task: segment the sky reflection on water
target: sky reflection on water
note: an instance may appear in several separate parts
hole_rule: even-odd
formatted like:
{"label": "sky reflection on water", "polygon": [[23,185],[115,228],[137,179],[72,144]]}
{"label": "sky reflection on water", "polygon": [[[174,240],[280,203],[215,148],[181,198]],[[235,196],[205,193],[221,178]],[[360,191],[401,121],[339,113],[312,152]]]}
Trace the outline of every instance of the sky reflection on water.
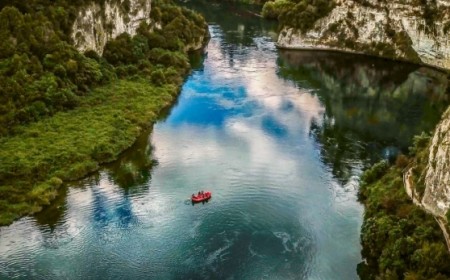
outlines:
{"label": "sky reflection on water", "polygon": [[[356,200],[359,176],[363,168],[389,154],[407,149],[412,134],[434,127],[447,97],[442,93],[446,83],[439,72],[424,68],[365,57],[316,52],[277,52],[273,42],[274,26],[264,24],[259,18],[250,16],[247,6],[241,7],[230,4],[212,5],[214,13],[222,13],[227,16],[209,18],[212,38],[203,57],[198,54],[196,67],[185,83],[178,101],[169,114],[155,125],[152,132],[146,132],[133,147],[98,173],[67,188],[53,205],[34,217],[21,219],[11,226],[0,229],[0,278],[71,279],[228,279],[357,279],[356,264],[361,261],[359,239],[363,208]],[[189,196],[200,189],[211,190],[214,196],[207,204],[190,205]]]}

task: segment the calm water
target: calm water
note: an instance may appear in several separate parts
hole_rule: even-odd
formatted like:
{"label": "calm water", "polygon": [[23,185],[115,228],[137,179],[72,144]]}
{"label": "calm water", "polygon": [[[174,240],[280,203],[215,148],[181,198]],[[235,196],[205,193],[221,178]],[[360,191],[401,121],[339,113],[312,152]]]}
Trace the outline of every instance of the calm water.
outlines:
{"label": "calm water", "polygon": [[[0,228],[0,278],[32,279],[357,279],[356,265],[361,261],[359,239],[363,208],[356,200],[359,176],[365,167],[382,158],[393,159],[398,152],[407,151],[412,135],[433,129],[444,107],[445,75],[429,69],[359,56],[317,52],[278,52],[274,46],[275,26],[264,22],[250,13],[248,7],[210,5],[208,17],[212,38],[204,53],[192,56],[194,70],[185,82],[178,101],[164,119],[158,122],[151,133],[145,133],[134,146],[117,161],[92,176],[65,189],[55,203],[37,216],[25,218],[8,227]],[[207,203],[193,206],[187,198],[200,189],[213,191],[213,198]]]}

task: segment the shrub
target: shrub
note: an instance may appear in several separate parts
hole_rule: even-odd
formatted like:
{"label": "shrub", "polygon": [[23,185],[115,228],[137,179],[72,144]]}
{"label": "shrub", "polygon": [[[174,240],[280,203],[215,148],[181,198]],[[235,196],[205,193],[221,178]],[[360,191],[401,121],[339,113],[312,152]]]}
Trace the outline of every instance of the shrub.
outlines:
{"label": "shrub", "polygon": [[91,154],[92,158],[96,160],[96,161],[103,162],[111,160],[114,156],[114,150],[112,146],[108,144],[103,143],[99,143],[101,144],[96,145],[93,150]]}
{"label": "shrub", "polygon": [[423,132],[419,135],[417,135],[413,137],[413,145],[409,148],[411,155],[414,155],[421,150],[425,148],[428,144],[430,140],[430,135],[424,132]]}
{"label": "shrub", "polygon": [[365,171],[361,177],[361,179],[364,183],[365,184],[369,184],[374,182],[378,179],[379,179],[385,174],[389,167],[388,163],[387,162],[383,160],[375,164],[369,169]]}
{"label": "shrub", "polygon": [[316,21],[321,18],[329,14],[335,6],[335,2],[332,0],[306,0],[296,1],[288,0],[293,4],[289,5],[286,5],[282,8],[278,18],[282,25],[291,26],[297,28],[304,33],[313,27]]}
{"label": "shrub", "polygon": [[395,165],[399,168],[402,169],[408,166],[409,162],[409,161],[408,157],[402,154],[399,154],[396,159]]}
{"label": "shrub", "polygon": [[61,179],[57,177],[52,177],[52,178],[48,180],[48,184],[54,187],[58,187],[62,185],[62,183],[63,183]]}
{"label": "shrub", "polygon": [[262,9],[262,15],[264,18],[271,19],[278,19],[279,17],[282,13],[286,13],[288,10],[294,6],[294,3],[287,0],[279,0],[277,1],[270,1],[265,3]]}
{"label": "shrub", "polygon": [[125,64],[133,63],[137,61],[136,57],[134,56],[133,49],[133,45],[131,37],[128,33],[123,33],[118,36],[113,40],[108,41],[104,48],[103,57],[110,63],[114,65]]}
{"label": "shrub", "polygon": [[160,86],[166,83],[166,80],[164,72],[161,69],[157,69],[151,73],[151,80],[155,85]]}

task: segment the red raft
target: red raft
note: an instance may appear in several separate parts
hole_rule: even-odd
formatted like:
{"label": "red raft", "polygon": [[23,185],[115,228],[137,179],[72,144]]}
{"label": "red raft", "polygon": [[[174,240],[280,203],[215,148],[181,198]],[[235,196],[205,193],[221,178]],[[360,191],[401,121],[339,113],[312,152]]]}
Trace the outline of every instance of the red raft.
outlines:
{"label": "red raft", "polygon": [[210,199],[212,195],[211,192],[207,192],[209,191],[196,195],[192,195],[191,198],[192,202],[195,203],[206,201]]}

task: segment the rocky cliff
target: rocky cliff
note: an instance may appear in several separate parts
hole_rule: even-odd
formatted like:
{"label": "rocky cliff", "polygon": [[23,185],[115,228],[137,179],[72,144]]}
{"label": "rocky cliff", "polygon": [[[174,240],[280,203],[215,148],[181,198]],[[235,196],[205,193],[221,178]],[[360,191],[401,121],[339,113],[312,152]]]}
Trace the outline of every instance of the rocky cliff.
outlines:
{"label": "rocky cliff", "polygon": [[431,142],[429,153],[428,165],[426,171],[425,183],[426,187],[424,196],[422,200],[423,206],[432,213],[437,216],[444,217],[446,213],[450,208],[450,107],[444,114],[440,124],[437,127]]}
{"label": "rocky cliff", "polygon": [[125,32],[131,35],[135,34],[139,25],[143,20],[150,25],[151,0],[106,0],[103,5],[94,2],[81,8],[73,25],[72,38],[77,49],[83,52],[89,50],[95,50],[100,56],[107,41],[116,37]]}
{"label": "rocky cliff", "polygon": [[286,24],[281,30],[278,40],[279,47],[285,48],[308,49],[327,49],[362,53],[428,64],[440,68],[450,69],[450,0],[430,0],[426,1],[408,0],[395,0],[391,1],[383,0],[336,0],[336,5],[330,13],[315,22],[313,28],[303,32]]}

